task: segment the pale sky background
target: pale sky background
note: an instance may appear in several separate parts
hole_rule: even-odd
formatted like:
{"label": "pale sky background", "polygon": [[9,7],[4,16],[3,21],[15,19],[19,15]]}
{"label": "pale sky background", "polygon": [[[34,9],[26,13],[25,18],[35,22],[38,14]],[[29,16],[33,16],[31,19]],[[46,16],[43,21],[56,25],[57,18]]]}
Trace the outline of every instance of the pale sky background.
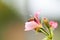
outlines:
{"label": "pale sky background", "polygon": [[27,16],[28,14],[32,15],[33,14],[38,10],[41,10],[40,16],[43,17],[49,17],[53,19],[55,18],[56,19],[60,18],[60,0],[11,0],[8,2],[7,0],[8,4],[10,1],[10,5],[11,4],[16,8],[17,8],[18,11],[22,13],[22,15],[23,15]]}
{"label": "pale sky background", "polygon": [[[18,10],[21,10],[22,14],[26,16],[27,14],[30,14],[31,15],[31,14],[34,14],[37,10],[41,10],[41,13],[40,14],[41,17],[49,17],[53,19],[55,18],[56,19],[60,18],[60,0],[17,0],[13,2],[15,4],[15,7],[17,7],[18,8]],[[26,14],[26,15],[25,14]]]}

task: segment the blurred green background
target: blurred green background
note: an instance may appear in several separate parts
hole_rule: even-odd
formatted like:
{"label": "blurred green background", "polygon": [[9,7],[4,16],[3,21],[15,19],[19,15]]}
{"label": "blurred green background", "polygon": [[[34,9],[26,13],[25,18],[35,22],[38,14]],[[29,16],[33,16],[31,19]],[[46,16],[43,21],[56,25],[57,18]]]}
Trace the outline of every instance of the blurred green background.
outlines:
{"label": "blurred green background", "polygon": [[[31,6],[31,4],[28,4],[29,2],[27,0],[0,0],[0,40],[42,40],[44,38],[44,35],[40,33],[37,34],[33,31],[26,32],[24,31],[24,25],[28,18],[30,18],[30,15],[33,15],[33,14],[37,9],[34,8],[34,9],[32,7],[30,7]],[[54,40],[60,40],[60,27],[59,26],[60,25],[60,16],[59,15],[60,15],[59,8],[58,11],[55,14],[58,14],[54,16],[54,11],[52,11],[52,12],[48,11],[48,12],[45,12],[43,11],[41,13],[45,15],[44,17],[46,16],[47,18],[49,18],[50,20],[54,20],[58,22],[58,28],[54,31]],[[43,13],[49,13],[48,15]],[[41,15],[40,17],[43,17],[43,15]],[[47,11],[47,10],[44,9],[45,11]],[[52,14],[50,14],[51,12]],[[53,16],[50,16],[53,15]],[[30,5],[30,6],[29,5]],[[32,9],[31,8],[32,8]],[[52,10],[52,9],[51,10]],[[49,15],[50,14],[50,15]],[[47,16],[46,15],[47,15]]]}

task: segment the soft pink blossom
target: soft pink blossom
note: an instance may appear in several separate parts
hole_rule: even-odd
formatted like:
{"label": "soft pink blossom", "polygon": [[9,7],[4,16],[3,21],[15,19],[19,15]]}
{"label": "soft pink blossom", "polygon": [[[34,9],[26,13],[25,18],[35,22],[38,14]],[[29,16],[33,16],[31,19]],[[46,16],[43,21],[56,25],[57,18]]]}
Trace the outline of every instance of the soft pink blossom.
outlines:
{"label": "soft pink blossom", "polygon": [[35,18],[33,20],[25,23],[25,31],[29,31],[34,29],[39,26],[40,22],[38,18],[39,13],[37,12],[35,13],[33,18]]}
{"label": "soft pink blossom", "polygon": [[49,23],[51,27],[56,28],[57,28],[58,24],[57,22],[51,21]]}
{"label": "soft pink blossom", "polygon": [[30,22],[26,22],[25,25],[25,31],[29,31],[32,30],[38,26],[38,24],[36,22],[32,21]]}

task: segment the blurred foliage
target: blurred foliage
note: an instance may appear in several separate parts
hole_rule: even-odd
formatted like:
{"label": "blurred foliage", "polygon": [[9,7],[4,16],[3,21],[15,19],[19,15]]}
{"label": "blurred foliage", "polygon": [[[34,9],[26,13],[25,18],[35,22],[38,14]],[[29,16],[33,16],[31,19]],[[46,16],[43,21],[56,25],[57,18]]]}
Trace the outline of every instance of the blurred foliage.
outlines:
{"label": "blurred foliage", "polygon": [[9,23],[11,20],[12,22],[15,21],[13,22],[20,21],[18,22],[23,23],[23,21],[21,17],[23,16],[17,14],[19,13],[14,9],[11,7],[10,7],[7,5],[1,2],[0,3],[0,27],[2,30],[2,26],[5,28],[3,25],[5,25]]}
{"label": "blurred foliage", "polygon": [[[23,18],[21,18],[23,16],[19,15],[19,14],[16,9],[13,8],[12,6],[9,6],[1,1],[2,1],[0,0],[0,40],[2,40],[3,39],[3,32],[9,29],[9,27],[11,27],[11,26],[8,27],[7,25],[12,24],[12,25],[16,25],[14,23],[18,23],[18,22],[21,23],[20,25],[23,23]],[[12,27],[13,27],[13,26]]]}

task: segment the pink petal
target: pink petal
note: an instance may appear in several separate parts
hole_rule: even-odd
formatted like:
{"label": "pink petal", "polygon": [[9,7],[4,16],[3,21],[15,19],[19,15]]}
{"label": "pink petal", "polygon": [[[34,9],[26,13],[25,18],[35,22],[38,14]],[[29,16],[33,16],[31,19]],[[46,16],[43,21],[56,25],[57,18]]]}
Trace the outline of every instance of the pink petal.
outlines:
{"label": "pink petal", "polygon": [[50,27],[57,28],[58,24],[57,22],[51,21],[48,23],[52,26]]}
{"label": "pink petal", "polygon": [[37,17],[38,18],[40,12],[36,12],[34,15],[34,17]]}
{"label": "pink petal", "polygon": [[34,14],[34,18],[35,18],[37,23],[39,24],[40,22],[38,16],[39,18],[40,11],[38,11]]}
{"label": "pink petal", "polygon": [[29,31],[32,30],[38,26],[38,24],[36,22],[32,21],[30,22],[26,22],[25,25],[25,31]]}
{"label": "pink petal", "polygon": [[34,17],[37,17],[38,18],[41,10],[39,10],[35,12]]}

